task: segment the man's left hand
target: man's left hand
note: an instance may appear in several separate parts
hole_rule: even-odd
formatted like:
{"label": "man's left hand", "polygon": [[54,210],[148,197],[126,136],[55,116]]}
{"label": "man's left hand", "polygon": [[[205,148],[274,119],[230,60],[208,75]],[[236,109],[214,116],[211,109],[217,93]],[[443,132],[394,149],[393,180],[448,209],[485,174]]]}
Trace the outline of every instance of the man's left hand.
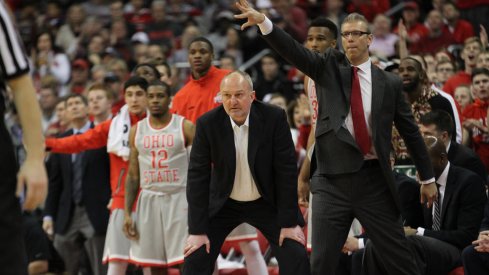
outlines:
{"label": "man's left hand", "polygon": [[282,244],[285,238],[288,238],[296,241],[300,243],[305,246],[305,237],[301,227],[297,225],[297,226],[290,228],[282,228],[280,232],[279,245],[282,246]]}

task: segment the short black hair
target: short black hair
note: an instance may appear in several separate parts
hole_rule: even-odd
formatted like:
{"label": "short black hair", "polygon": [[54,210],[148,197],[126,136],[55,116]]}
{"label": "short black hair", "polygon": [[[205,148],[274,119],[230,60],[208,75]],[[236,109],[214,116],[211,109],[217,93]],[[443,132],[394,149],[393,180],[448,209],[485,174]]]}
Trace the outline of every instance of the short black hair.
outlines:
{"label": "short black hair", "polygon": [[432,124],[436,126],[437,130],[442,132],[445,131],[448,133],[449,137],[451,137],[454,130],[454,123],[452,119],[452,118],[448,112],[441,110],[434,110],[425,114],[420,117],[420,123],[426,126],[428,125],[432,125]]}
{"label": "short black hair", "polygon": [[87,98],[83,95],[82,94],[78,94],[74,93],[76,94],[71,94],[66,97],[66,103],[69,99],[76,98],[80,98],[86,107],[87,105],[88,107],[88,102]]}
{"label": "short black hair", "polygon": [[133,74],[135,74],[136,70],[141,67],[146,67],[144,66],[151,68],[151,69],[154,73],[157,79],[159,79],[161,76],[159,72],[156,68],[155,65],[148,63],[141,63],[137,65],[136,65],[133,70]]}
{"label": "short black hair", "polygon": [[334,37],[332,37],[336,40],[338,37],[338,29],[335,23],[325,17],[323,17],[321,16],[314,19],[311,23],[309,27],[324,27],[328,29]]}
{"label": "short black hair", "polygon": [[154,80],[148,84],[148,89],[151,86],[161,86],[165,88],[165,92],[168,97],[172,96],[171,95],[171,90],[170,86],[166,83],[159,80]]}
{"label": "short black hair", "polygon": [[471,76],[471,80],[472,82],[475,77],[476,76],[482,74],[483,74],[489,77],[489,70],[486,68],[476,68],[474,69],[473,70]]}
{"label": "short black hair", "polygon": [[131,76],[124,84],[124,92],[128,87],[133,86],[137,86],[141,87],[146,93],[148,86],[148,82],[144,78],[137,76]]}
{"label": "short black hair", "polygon": [[214,48],[212,43],[211,42],[211,41],[204,37],[200,36],[201,37],[197,37],[192,40],[189,44],[188,48],[190,48],[191,45],[196,42],[203,42],[207,44],[208,44],[208,45],[210,49],[211,53],[214,53]]}

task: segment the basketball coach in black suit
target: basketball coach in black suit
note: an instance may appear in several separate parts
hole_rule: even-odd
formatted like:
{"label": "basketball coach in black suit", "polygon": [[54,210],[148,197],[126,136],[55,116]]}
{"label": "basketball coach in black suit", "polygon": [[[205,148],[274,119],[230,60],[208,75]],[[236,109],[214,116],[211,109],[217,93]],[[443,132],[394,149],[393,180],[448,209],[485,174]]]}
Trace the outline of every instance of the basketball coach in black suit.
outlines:
{"label": "basketball coach in black suit", "polygon": [[280,273],[294,275],[311,274],[305,246],[305,240],[301,227],[305,223],[298,207],[297,184],[297,174],[295,151],[285,112],[278,108],[254,100],[254,93],[251,78],[246,73],[235,71],[223,78],[220,88],[223,105],[208,112],[197,120],[196,132],[190,157],[187,186],[189,236],[185,250],[184,274],[211,274],[224,239],[238,225],[245,222],[259,229],[268,240],[279,263]]}
{"label": "basketball coach in black suit", "polygon": [[257,24],[264,40],[285,59],[315,81],[319,106],[317,126],[315,134],[316,140],[315,150],[317,167],[311,182],[311,191],[313,195],[313,204],[312,250],[311,261],[313,274],[335,274],[335,270],[353,218],[357,217],[382,256],[383,264],[389,274],[419,274],[415,265],[414,257],[407,247],[400,217],[399,199],[389,161],[392,125],[395,125],[405,142],[418,171],[422,185],[421,190],[422,199],[431,203],[436,197],[436,187],[432,168],[426,148],[410,109],[402,93],[402,82],[397,76],[383,71],[373,65],[369,57],[368,47],[372,42],[373,37],[369,29],[367,20],[361,15],[354,13],[345,18],[341,27],[342,42],[346,55],[330,48],[323,54],[314,53],[306,49],[278,27],[274,26],[269,19],[249,6],[246,0],[240,0],[237,6],[242,13],[234,17],[247,20],[242,29]]}

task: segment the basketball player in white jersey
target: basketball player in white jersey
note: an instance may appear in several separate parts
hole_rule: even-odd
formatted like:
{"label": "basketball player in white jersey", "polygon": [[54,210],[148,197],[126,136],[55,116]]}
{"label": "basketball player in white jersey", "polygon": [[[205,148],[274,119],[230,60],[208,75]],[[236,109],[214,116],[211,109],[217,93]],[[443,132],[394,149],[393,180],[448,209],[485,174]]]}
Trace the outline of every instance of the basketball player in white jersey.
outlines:
{"label": "basketball player in white jersey", "polygon": [[[304,161],[301,168],[298,179],[298,195],[300,205],[307,206],[310,201],[309,194],[309,186],[311,157],[315,141],[315,135],[314,137],[318,110],[318,103],[316,94],[315,83],[307,76],[304,77],[304,85],[310,109],[311,117],[311,130],[308,138],[307,147],[307,156]],[[319,17],[312,21],[308,29],[308,33],[305,46],[309,49],[318,53],[324,53],[329,48],[335,48],[338,34],[337,26],[331,21],[323,17]],[[311,235],[310,232],[307,236],[307,246],[309,252],[311,248]],[[308,231],[311,227],[311,211],[308,214]],[[311,208],[309,207],[309,212]]]}
{"label": "basketball player in white jersey", "polygon": [[[149,84],[147,91],[148,105],[150,116],[140,121],[130,129],[130,160],[128,176],[126,182],[124,232],[131,241],[130,261],[143,267],[150,267],[151,274],[166,274],[166,268],[183,263],[185,241],[188,233],[186,189],[188,162],[188,156],[195,133],[194,125],[183,117],[169,112],[170,94],[170,87],[165,83],[157,81]],[[135,218],[130,215],[140,187],[141,189],[137,203]],[[149,274],[149,270],[145,268],[143,271],[145,275]]]}

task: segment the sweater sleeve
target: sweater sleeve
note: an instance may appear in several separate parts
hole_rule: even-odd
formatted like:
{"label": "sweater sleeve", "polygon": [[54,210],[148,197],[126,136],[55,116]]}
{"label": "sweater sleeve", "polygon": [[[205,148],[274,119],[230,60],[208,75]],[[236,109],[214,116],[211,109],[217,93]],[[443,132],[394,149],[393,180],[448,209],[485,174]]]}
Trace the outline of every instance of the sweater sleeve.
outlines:
{"label": "sweater sleeve", "polygon": [[101,148],[107,145],[107,140],[111,122],[111,120],[102,123],[80,135],[74,135],[62,138],[50,138],[46,139],[46,148],[52,152],[69,154],[72,153],[77,153],[88,150]]}

